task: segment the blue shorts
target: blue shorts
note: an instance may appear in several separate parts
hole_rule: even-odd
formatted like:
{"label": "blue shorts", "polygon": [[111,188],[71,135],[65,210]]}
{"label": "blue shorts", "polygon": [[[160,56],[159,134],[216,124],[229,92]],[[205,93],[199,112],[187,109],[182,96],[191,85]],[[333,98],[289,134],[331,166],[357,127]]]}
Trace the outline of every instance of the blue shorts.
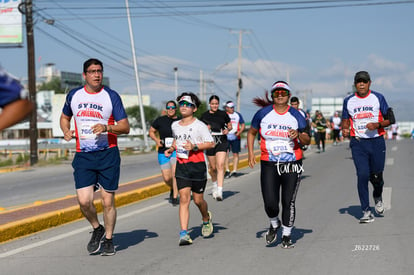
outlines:
{"label": "blue shorts", "polygon": [[236,139],[234,140],[228,140],[228,151],[231,151],[233,153],[239,153],[241,150],[241,141],[240,139]]}
{"label": "blue shorts", "polygon": [[176,162],[176,151],[175,151],[169,156],[171,157],[166,157],[164,153],[158,153],[158,162],[161,167],[162,170],[171,169],[171,165],[175,164]]}
{"label": "blue shorts", "polygon": [[102,187],[105,191],[112,192],[116,191],[118,188],[120,173],[120,163],[121,161],[118,147],[114,147],[103,151],[87,152],[76,152],[75,156],[72,163],[74,170],[75,188],[79,189],[90,186]]}

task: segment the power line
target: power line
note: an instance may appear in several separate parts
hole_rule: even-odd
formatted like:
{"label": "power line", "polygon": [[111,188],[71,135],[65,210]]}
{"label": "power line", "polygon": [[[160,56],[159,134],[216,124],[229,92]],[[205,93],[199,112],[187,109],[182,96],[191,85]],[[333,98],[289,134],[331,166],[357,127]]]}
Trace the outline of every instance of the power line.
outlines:
{"label": "power line", "polygon": [[[180,16],[200,15],[217,14],[265,12],[297,10],[317,9],[354,7],[388,5],[413,4],[414,0],[396,1],[389,1],[367,0],[363,1],[359,0],[345,0],[341,1],[333,0],[327,0],[325,1],[297,1],[293,2],[289,1],[269,2],[263,2],[259,3],[255,2],[243,3],[214,3],[204,4],[206,3],[195,5],[178,5],[165,7],[143,6],[135,7],[130,9],[140,10],[145,9],[151,10],[154,9],[157,11],[141,12],[137,12],[131,17],[153,17],[176,16],[178,15],[163,11],[165,9],[170,9],[171,7],[184,9],[197,8],[201,8],[201,10],[195,10],[181,11]],[[70,9],[86,11],[82,14],[95,19],[103,18],[108,19],[109,15],[111,19],[119,18],[123,18],[126,17],[116,12],[123,7],[115,6],[103,6],[97,7],[76,5],[76,7],[67,7]],[[105,13],[104,17],[96,16],[96,10],[106,11],[110,11],[109,13]],[[88,13],[89,10],[93,10],[93,13]],[[57,8],[47,8],[52,10]],[[239,9],[232,9],[236,7]]]}

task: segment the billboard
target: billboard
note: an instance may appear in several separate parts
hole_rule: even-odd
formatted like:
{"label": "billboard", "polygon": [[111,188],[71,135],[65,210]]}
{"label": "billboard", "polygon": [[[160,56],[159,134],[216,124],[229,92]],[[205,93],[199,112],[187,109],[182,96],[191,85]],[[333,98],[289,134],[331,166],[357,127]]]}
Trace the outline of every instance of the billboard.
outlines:
{"label": "billboard", "polygon": [[19,3],[20,5],[21,0],[0,0],[0,46],[11,46],[15,44],[20,47],[23,42],[22,37],[22,15],[18,9]]}

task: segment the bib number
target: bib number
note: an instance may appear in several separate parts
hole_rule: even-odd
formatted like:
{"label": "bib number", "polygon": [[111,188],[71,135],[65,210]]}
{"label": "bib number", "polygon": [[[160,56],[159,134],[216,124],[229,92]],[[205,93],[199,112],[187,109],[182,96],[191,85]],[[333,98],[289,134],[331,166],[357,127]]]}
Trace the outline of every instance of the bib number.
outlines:
{"label": "bib number", "polygon": [[293,153],[293,149],[290,145],[289,141],[283,140],[274,140],[269,143],[269,148],[272,154],[276,156],[281,154],[284,153]]}
{"label": "bib number", "polygon": [[90,124],[82,124],[80,130],[80,139],[94,139],[96,138],[96,134],[93,133],[92,126],[94,125]]}
{"label": "bib number", "polygon": [[368,119],[361,119],[363,120],[359,120],[355,123],[356,131],[359,133],[365,133],[367,130],[367,124],[373,122],[372,120]]}
{"label": "bib number", "polygon": [[177,144],[176,155],[178,157],[182,159],[188,159],[189,155],[189,151],[184,148],[183,145],[185,144]]}

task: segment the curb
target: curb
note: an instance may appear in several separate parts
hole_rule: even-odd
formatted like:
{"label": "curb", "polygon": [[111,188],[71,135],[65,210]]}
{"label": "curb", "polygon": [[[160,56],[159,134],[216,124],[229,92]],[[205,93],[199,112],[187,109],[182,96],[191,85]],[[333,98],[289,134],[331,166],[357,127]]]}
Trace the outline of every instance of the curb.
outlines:
{"label": "curb", "polygon": [[[0,244],[9,241],[44,230],[78,220],[84,218],[83,214],[82,214],[78,205],[57,210],[12,222],[0,226]],[[169,191],[171,189],[163,182],[159,182],[146,187],[139,188],[134,190],[121,193],[115,195],[115,203],[116,207],[120,207],[129,204],[137,202]],[[94,202],[97,212],[100,213],[103,211],[101,201],[100,199],[95,199]],[[239,168],[244,168],[248,166],[248,158],[239,159]],[[260,162],[260,155],[256,155],[256,162]]]}
{"label": "curb", "polygon": [[[49,228],[54,227],[77,220],[82,219],[83,216],[78,205],[74,206],[24,219],[0,226],[0,243],[1,243],[41,231]],[[161,183],[157,183],[150,186],[115,195],[115,205],[118,207],[142,200],[169,191],[169,187],[162,182]],[[100,199],[95,199],[94,203],[98,213],[102,213],[102,204],[100,203]]]}
{"label": "curb", "polygon": [[8,167],[4,168],[0,168],[0,174],[2,173],[6,173],[18,171],[21,171],[30,169],[31,168],[23,167]]}

